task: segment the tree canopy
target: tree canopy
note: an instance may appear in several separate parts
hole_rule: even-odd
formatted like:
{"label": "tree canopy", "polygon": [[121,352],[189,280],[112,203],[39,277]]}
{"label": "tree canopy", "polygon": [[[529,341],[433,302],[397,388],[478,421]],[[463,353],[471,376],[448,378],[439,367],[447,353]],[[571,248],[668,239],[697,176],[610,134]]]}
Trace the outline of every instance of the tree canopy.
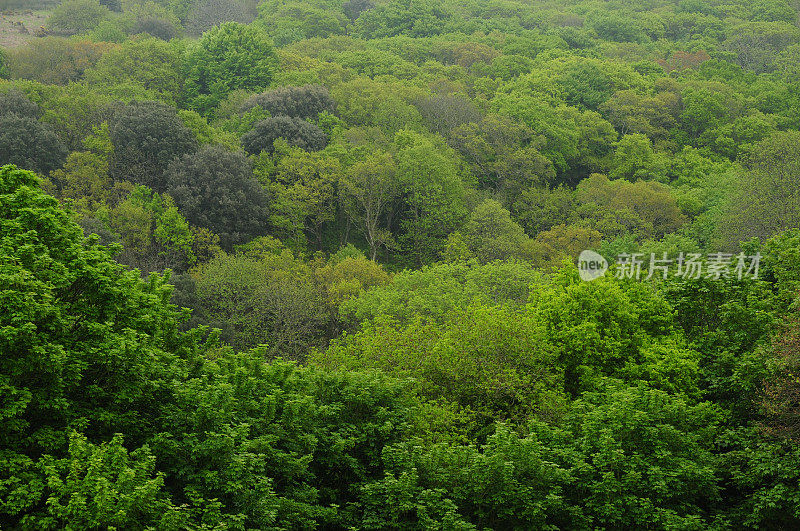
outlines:
{"label": "tree canopy", "polygon": [[208,145],[195,152],[173,160],[164,175],[164,189],[174,200],[189,222],[200,227],[204,227],[219,235],[222,247],[229,250],[235,245],[244,243],[263,233],[265,229],[267,203],[265,194],[252,174],[251,164],[242,153],[230,152],[220,146]]}
{"label": "tree canopy", "polygon": [[274,75],[278,63],[273,46],[267,36],[253,27],[234,22],[226,22],[209,30],[188,52],[186,58],[187,71],[184,96],[188,106],[202,114],[211,114],[213,110],[230,92],[240,89],[254,91],[262,90],[268,86]]}
{"label": "tree canopy", "polygon": [[800,291],[800,42],[799,3],[787,0],[550,2],[452,0],[8,0],[0,22],[0,529],[242,530],[246,529],[451,530],[594,529],[799,529],[800,525],[798,298]]}

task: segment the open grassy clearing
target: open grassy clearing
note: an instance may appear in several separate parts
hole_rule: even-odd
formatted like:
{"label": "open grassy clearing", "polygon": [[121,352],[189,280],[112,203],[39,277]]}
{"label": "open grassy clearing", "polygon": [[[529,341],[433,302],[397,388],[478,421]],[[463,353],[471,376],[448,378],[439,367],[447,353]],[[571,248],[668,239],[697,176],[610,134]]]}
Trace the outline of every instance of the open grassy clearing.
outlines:
{"label": "open grassy clearing", "polygon": [[47,10],[12,10],[0,13],[0,46],[7,48],[11,48],[25,45],[39,35],[45,22],[51,12]]}

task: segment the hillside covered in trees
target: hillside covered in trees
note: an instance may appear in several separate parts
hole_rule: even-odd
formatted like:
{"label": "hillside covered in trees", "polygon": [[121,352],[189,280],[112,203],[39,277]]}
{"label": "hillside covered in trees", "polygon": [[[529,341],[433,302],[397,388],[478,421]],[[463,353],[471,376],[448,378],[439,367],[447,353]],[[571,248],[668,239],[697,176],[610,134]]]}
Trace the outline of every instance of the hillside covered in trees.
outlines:
{"label": "hillside covered in trees", "polygon": [[[260,0],[12,0],[3,7],[0,94],[0,529],[475,529],[792,529],[800,527],[800,7],[795,0]],[[593,249],[606,274],[587,282],[579,254]],[[29,29],[18,18],[45,22]]]}

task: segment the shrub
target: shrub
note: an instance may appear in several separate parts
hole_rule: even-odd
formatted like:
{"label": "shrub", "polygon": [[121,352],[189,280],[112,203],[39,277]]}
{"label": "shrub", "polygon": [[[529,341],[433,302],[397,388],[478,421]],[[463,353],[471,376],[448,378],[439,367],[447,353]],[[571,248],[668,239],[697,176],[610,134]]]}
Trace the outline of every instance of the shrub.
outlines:
{"label": "shrub", "polygon": [[110,14],[109,9],[102,5],[96,0],[67,0],[56,8],[46,22],[46,27],[52,34],[67,36],[84,33],[94,28]]}

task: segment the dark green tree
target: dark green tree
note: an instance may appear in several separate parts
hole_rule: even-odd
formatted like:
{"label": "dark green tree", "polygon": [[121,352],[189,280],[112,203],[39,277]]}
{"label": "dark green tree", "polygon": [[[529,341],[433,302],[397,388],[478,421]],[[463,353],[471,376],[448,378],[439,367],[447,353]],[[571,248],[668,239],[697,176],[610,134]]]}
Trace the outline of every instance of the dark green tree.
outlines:
{"label": "dark green tree", "polygon": [[194,136],[178,117],[174,108],[159,102],[146,101],[132,103],[117,109],[109,125],[110,138],[114,148],[110,169],[111,176],[117,180],[125,180],[145,185],[158,192],[163,192],[166,185],[162,175],[172,160],[194,151],[198,145]]}
{"label": "dark green tree", "polygon": [[169,20],[155,16],[143,16],[138,18],[131,30],[132,35],[146,34],[164,41],[168,41],[176,37],[179,31],[177,27]]}
{"label": "dark green tree", "polygon": [[192,4],[188,14],[185,26],[188,31],[196,35],[201,35],[216,26],[226,22],[234,22],[246,24],[252,22],[254,15],[247,7],[243,1],[235,0],[196,0]]}
{"label": "dark green tree", "polygon": [[347,0],[343,5],[343,10],[346,16],[352,21],[356,20],[361,14],[363,12],[373,8],[374,4],[369,0]]}
{"label": "dark green tree", "polygon": [[251,163],[242,152],[231,152],[219,146],[209,145],[196,152],[174,160],[165,173],[164,178],[165,191],[174,199],[179,209],[191,224],[207,228],[219,235],[221,247],[228,250],[265,232],[267,221],[267,198],[253,174]]}
{"label": "dark green tree", "polygon": [[15,114],[22,117],[37,119],[41,117],[42,112],[39,106],[31,101],[28,97],[18,90],[12,89],[8,91],[0,94],[0,116],[4,116],[10,114]]}
{"label": "dark green tree", "polygon": [[246,152],[252,155],[257,155],[263,151],[272,154],[274,150],[274,142],[279,138],[286,140],[289,145],[296,146],[308,151],[317,151],[323,149],[327,143],[327,136],[318,126],[302,119],[282,115],[258,121],[251,130],[242,136],[241,140],[242,146]]}
{"label": "dark green tree", "polygon": [[[45,174],[60,167],[64,162],[68,151],[51,127],[33,118],[12,113],[0,116],[0,163],[5,164],[13,164]],[[30,106],[22,105],[21,111],[32,110]]]}

